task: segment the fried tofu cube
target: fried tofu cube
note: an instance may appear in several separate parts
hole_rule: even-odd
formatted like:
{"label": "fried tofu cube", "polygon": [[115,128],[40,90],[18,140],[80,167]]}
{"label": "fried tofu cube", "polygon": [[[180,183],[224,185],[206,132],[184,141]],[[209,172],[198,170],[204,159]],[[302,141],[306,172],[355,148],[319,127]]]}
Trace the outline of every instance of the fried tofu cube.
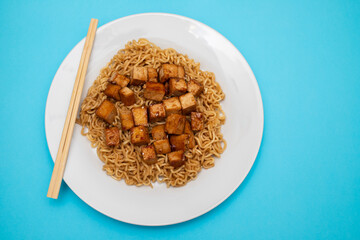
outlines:
{"label": "fried tofu cube", "polygon": [[176,77],[181,78],[183,79],[185,76],[185,72],[184,67],[180,66],[178,66],[178,76]]}
{"label": "fried tofu cube", "polygon": [[143,158],[143,161],[147,164],[153,164],[157,162],[157,157],[155,151],[155,149],[153,145],[150,145],[146,146],[145,148],[145,146],[141,148],[141,154]]}
{"label": "fried tofu cube", "polygon": [[147,82],[145,86],[144,92],[144,96],[145,98],[150,100],[161,101],[165,95],[165,86],[162,84],[161,83]]}
{"label": "fried tofu cube", "polygon": [[148,67],[148,81],[151,82],[158,82],[157,77],[158,79],[158,74],[156,69],[151,67]]}
{"label": "fried tofu cube", "polygon": [[192,93],[188,93],[179,97],[180,102],[182,107],[182,110],[184,114],[187,114],[191,112],[196,111],[196,100]]}
{"label": "fried tofu cube", "polygon": [[123,75],[119,74],[116,72],[114,72],[111,77],[110,80],[111,83],[118,85],[122,88],[126,87],[129,84],[130,80],[130,79]]}
{"label": "fried tofu cube", "polygon": [[171,152],[171,148],[169,142],[169,140],[167,139],[161,139],[163,140],[158,140],[153,143],[157,154],[166,154]]}
{"label": "fried tofu cube", "polygon": [[146,83],[148,79],[148,69],[145,67],[134,67],[132,73],[132,79],[131,84],[134,85],[141,85]]}
{"label": "fried tofu cube", "polygon": [[185,123],[184,133],[187,134],[188,134],[189,138],[188,137],[188,142],[187,146],[190,150],[191,149],[195,147],[195,139],[193,131],[192,131],[190,122],[187,119]]}
{"label": "fried tofu cube", "polygon": [[117,114],[116,108],[114,104],[110,101],[108,100],[104,100],[99,107],[96,112],[96,115],[104,120],[110,124],[112,124],[114,121]]}
{"label": "fried tofu cube", "polygon": [[119,91],[121,101],[123,102],[125,106],[129,106],[134,104],[136,101],[134,92],[129,88],[127,87],[125,87],[120,90]]}
{"label": "fried tofu cube", "polygon": [[171,78],[169,81],[169,94],[176,96],[179,96],[186,93],[187,89],[187,85],[185,80],[183,79],[175,78]]}
{"label": "fried tofu cube", "polygon": [[171,114],[171,115],[167,117],[165,125],[165,131],[169,134],[174,134],[178,135],[183,133],[186,119],[185,116],[178,114]]}
{"label": "fried tofu cube", "polygon": [[114,98],[114,99],[119,101],[120,100],[120,96],[119,92],[121,89],[121,87],[117,85],[109,84],[108,84],[106,89],[104,90],[104,94],[108,96],[109,97]]}
{"label": "fried tofu cube", "polygon": [[172,151],[185,150],[186,146],[188,145],[188,141],[189,137],[188,134],[182,134],[180,135],[174,135],[170,136],[170,142]]}
{"label": "fried tofu cube", "polygon": [[195,96],[199,96],[203,90],[203,86],[201,84],[194,80],[190,80],[187,85],[187,88],[188,92],[192,93]]}
{"label": "fried tofu cube", "polygon": [[149,107],[149,119],[151,123],[157,122],[159,121],[163,121],[165,119],[166,115],[165,109],[163,104],[161,102],[160,104],[156,104]]}
{"label": "fried tofu cube", "polygon": [[184,78],[185,76],[185,72],[184,67],[175,65],[176,64],[162,64],[162,65],[159,71],[159,78],[160,82],[165,82],[169,80],[171,78]]}
{"label": "fried tofu cube", "polygon": [[112,128],[105,129],[105,141],[106,145],[111,146],[115,146],[119,144],[120,142],[120,136],[119,129],[116,127],[110,127]]}
{"label": "fried tofu cube", "polygon": [[145,107],[137,107],[132,109],[133,118],[134,120],[135,126],[148,126],[147,108]]}
{"label": "fried tofu cube", "polygon": [[130,129],[131,141],[131,143],[137,146],[144,145],[144,144],[148,144],[150,141],[150,139],[147,127],[143,126],[138,126]]}
{"label": "fried tofu cube", "polygon": [[159,140],[166,139],[167,137],[167,135],[165,131],[165,124],[161,124],[161,125],[154,126],[151,131],[152,138],[155,140]]}
{"label": "fried tofu cube", "polygon": [[178,97],[174,97],[164,100],[163,101],[164,106],[166,111],[167,116],[174,113],[181,113],[181,105]]}
{"label": "fried tofu cube", "polygon": [[120,117],[122,129],[124,131],[131,129],[133,126],[134,128],[134,123],[133,116],[131,111],[127,109],[124,109],[120,110]]}
{"label": "fried tofu cube", "polygon": [[164,82],[168,81],[170,78],[174,78],[178,77],[178,66],[173,64],[162,64],[162,65],[159,71],[159,81],[163,83]]}
{"label": "fried tofu cube", "polygon": [[178,150],[180,151],[175,151],[168,154],[168,160],[170,165],[176,168],[181,166],[185,163],[186,159],[185,160],[184,151],[182,150]]}
{"label": "fried tofu cube", "polygon": [[198,112],[191,112],[191,127],[193,131],[199,131],[203,129],[204,125],[203,114]]}

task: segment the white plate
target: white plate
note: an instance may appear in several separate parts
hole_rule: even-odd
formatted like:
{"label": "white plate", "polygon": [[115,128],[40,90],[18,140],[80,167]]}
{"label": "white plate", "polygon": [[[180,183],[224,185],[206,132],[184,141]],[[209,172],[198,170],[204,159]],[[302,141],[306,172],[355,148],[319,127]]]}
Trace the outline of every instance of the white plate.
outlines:
{"label": "white plate", "polygon": [[[218,81],[227,96],[222,105],[227,117],[226,123],[221,129],[228,144],[227,149],[216,162],[215,167],[207,170],[202,170],[195,181],[189,182],[185,187],[175,188],[166,188],[166,184],[155,184],[154,188],[129,186],[122,181],[115,181],[102,170],[102,162],[98,159],[95,149],[90,148],[90,142],[80,134],[80,127],[76,124],[69,153],[64,179],[68,186],[86,203],[103,214],[121,221],[134,224],[152,226],[173,224],[189,220],[208,212],[229,197],[243,181],[253,165],[261,143],[263,128],[263,110],[260,92],[255,78],[247,62],[236,48],[223,36],[211,28],[197,21],[181,16],[169,14],[150,13],[128,16],[111,22],[98,29],[87,73],[82,99],[100,71],[121,48],[130,40],[141,38],[146,38],[163,48],[173,48],[201,63],[201,69],[214,72]],[[74,82],[84,43],[84,38],[74,47],[62,63],[53,80],[48,96],[45,114],[45,125],[47,141],[52,158],[55,160]]]}

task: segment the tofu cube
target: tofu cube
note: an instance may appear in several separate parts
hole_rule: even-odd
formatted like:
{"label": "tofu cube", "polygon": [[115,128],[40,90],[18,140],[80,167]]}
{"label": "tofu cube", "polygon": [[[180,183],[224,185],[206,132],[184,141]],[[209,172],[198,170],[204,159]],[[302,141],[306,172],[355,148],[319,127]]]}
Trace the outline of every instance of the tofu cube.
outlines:
{"label": "tofu cube", "polygon": [[137,107],[132,109],[133,118],[134,120],[135,126],[148,126],[147,108],[145,107]]}
{"label": "tofu cube", "polygon": [[184,67],[180,66],[178,66],[178,76],[176,77],[181,78],[183,79],[185,76],[185,72]]}
{"label": "tofu cube", "polygon": [[169,92],[171,95],[178,96],[185,94],[187,90],[187,85],[185,80],[183,79],[175,78],[171,78],[169,81]]}
{"label": "tofu cube", "polygon": [[123,75],[119,74],[116,72],[114,72],[111,77],[110,80],[111,83],[118,85],[122,88],[126,87],[129,84],[130,80],[130,79]]}
{"label": "tofu cube", "polygon": [[154,126],[151,131],[152,138],[155,140],[158,140],[167,139],[167,135],[165,131],[165,124],[161,124],[161,125]]}
{"label": "tofu cube", "polygon": [[164,108],[165,106],[166,115],[169,116],[170,114],[177,113],[181,113],[181,105],[178,97],[173,97],[165,100],[163,100]]}
{"label": "tofu cube", "polygon": [[164,82],[168,81],[170,78],[174,78],[178,77],[178,66],[173,64],[162,64],[162,65],[159,71],[159,81],[163,83]]}
{"label": "tofu cube", "polygon": [[127,109],[124,109],[120,110],[120,117],[122,129],[124,131],[131,129],[133,126],[134,128],[134,123],[133,116],[131,111]]}
{"label": "tofu cube", "polygon": [[150,141],[150,139],[147,127],[142,126],[138,126],[130,129],[131,141],[131,143],[137,146],[148,144]]}
{"label": "tofu cube", "polygon": [[203,86],[201,84],[194,80],[190,80],[187,85],[187,88],[188,92],[192,93],[195,96],[199,96],[203,90]]}
{"label": "tofu cube", "polygon": [[141,85],[146,83],[148,79],[148,69],[145,67],[134,67],[132,73],[132,79],[131,84],[134,85]]}
{"label": "tofu cube", "polygon": [[163,140],[158,140],[153,143],[157,154],[166,154],[171,152],[171,148],[169,142],[169,140],[167,139],[161,139]]}
{"label": "tofu cube", "polygon": [[145,147],[145,146],[141,148],[141,152],[143,159],[143,161],[147,164],[153,164],[157,162],[157,157],[155,151],[155,149],[153,145],[150,145]]}
{"label": "tofu cube", "polygon": [[198,112],[191,112],[191,129],[194,131],[198,131],[202,130],[204,126],[203,119],[203,114]]}
{"label": "tofu cube", "polygon": [[187,119],[185,123],[184,133],[187,134],[188,134],[189,138],[188,137],[188,142],[187,146],[190,150],[191,149],[195,147],[195,137],[193,132],[191,128],[190,122]]}
{"label": "tofu cube", "polygon": [[189,138],[188,134],[182,134],[180,135],[174,135],[170,136],[170,142],[172,151],[185,150],[185,149],[188,144],[188,138]]}
{"label": "tofu cube", "polygon": [[185,160],[184,151],[182,150],[178,150],[180,151],[175,151],[168,154],[168,161],[170,165],[176,168],[181,166],[185,163],[186,159]]}
{"label": "tofu cube", "polygon": [[166,114],[164,106],[161,102],[160,104],[156,104],[149,107],[149,119],[151,123],[152,123],[165,120]]}
{"label": "tofu cube", "polygon": [[119,144],[120,142],[120,136],[119,129],[116,127],[110,127],[112,128],[105,129],[105,139],[106,145],[111,146],[115,146]]}
{"label": "tofu cube", "polygon": [[178,114],[171,114],[171,115],[167,117],[165,125],[165,131],[169,134],[174,134],[178,135],[183,133],[186,119],[185,116]]}
{"label": "tofu cube", "polygon": [[134,104],[136,101],[134,92],[129,88],[127,87],[123,87],[119,92],[121,101],[123,102],[125,106],[129,106]]}
{"label": "tofu cube", "polygon": [[109,84],[108,84],[106,89],[104,90],[104,94],[107,96],[119,101],[120,101],[120,96],[119,92],[121,89],[121,87],[117,85]]}
{"label": "tofu cube", "polygon": [[190,113],[191,112],[196,111],[196,102],[195,98],[192,93],[188,93],[179,97],[182,108],[183,113],[186,114]]}
{"label": "tofu cube", "polygon": [[157,70],[155,68],[149,67],[148,68],[148,81],[151,82],[159,82],[157,81],[158,75]]}
{"label": "tofu cube", "polygon": [[96,112],[96,115],[104,120],[110,124],[112,124],[114,121],[117,114],[117,111],[115,106],[112,102],[108,100],[104,100],[99,107]]}
{"label": "tofu cube", "polygon": [[157,101],[161,101],[165,95],[165,86],[162,84],[161,83],[147,82],[145,86],[144,93],[144,97],[147,99]]}

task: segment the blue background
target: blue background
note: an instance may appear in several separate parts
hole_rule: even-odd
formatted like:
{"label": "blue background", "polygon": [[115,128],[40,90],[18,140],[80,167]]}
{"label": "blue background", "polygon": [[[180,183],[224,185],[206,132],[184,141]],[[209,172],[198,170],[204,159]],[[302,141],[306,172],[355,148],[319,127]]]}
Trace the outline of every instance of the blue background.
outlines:
{"label": "blue background", "polygon": [[[279,1],[259,1],[255,0],[227,2],[223,1],[100,1],[56,1],[0,1],[0,104],[0,239],[86,238],[103,239],[127,238],[134,239],[152,238],[213,239],[218,238],[261,239],[360,239],[360,1]],[[178,225],[163,227],[144,227],[131,225],[108,218],[85,204],[64,183],[57,201],[46,197],[53,165],[46,143],[44,124],[44,116],[47,93],[57,69],[67,54],[86,34],[91,16],[99,19],[99,26],[121,17],[141,12],[166,12],[179,14],[201,21],[223,34],[242,52],[255,74],[263,97],[265,120],[263,142],[254,166],[245,181],[231,197],[214,210],[196,219]]]}

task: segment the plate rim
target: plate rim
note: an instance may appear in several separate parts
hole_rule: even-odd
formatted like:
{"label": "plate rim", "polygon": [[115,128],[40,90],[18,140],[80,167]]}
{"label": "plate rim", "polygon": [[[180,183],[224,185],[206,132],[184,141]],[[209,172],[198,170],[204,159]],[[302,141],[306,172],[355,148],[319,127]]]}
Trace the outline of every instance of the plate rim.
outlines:
{"label": "plate rim", "polygon": [[[256,95],[259,100],[260,114],[260,119],[261,126],[260,137],[256,147],[256,152],[250,168],[247,171],[243,178],[235,186],[228,194],[223,197],[210,207],[206,209],[199,213],[196,213],[186,219],[180,221],[176,221],[164,224],[143,224],[130,221],[122,220],[109,215],[101,211],[96,208],[91,204],[87,202],[73,190],[67,182],[63,179],[62,179],[65,184],[69,187],[74,194],[86,204],[98,212],[106,216],[111,218],[125,223],[130,224],[141,226],[164,226],[173,225],[181,223],[186,222],[199,217],[209,212],[217,207],[232,195],[240,186],[248,176],[249,173],[253,167],[259,152],[261,145],[263,137],[264,125],[264,113],[263,102],[261,92],[258,83],[254,74],[250,66],[244,57],[234,44],[219,32],[211,27],[195,19],[180,15],[171,13],[157,12],[150,12],[146,13],[142,13],[134,14],[115,19],[103,25],[96,30],[99,32],[113,24],[126,19],[139,17],[146,16],[161,16],[172,17],[189,21],[193,21],[205,28],[216,33],[224,40],[232,46],[236,50],[240,57],[242,63],[245,65],[250,78],[256,88]],[[46,118],[49,101],[48,101],[50,93],[53,87],[54,80],[59,73],[60,67],[69,57],[76,47],[84,42],[86,37],[84,37],[70,50],[59,66],[52,80],[48,93],[45,106],[45,113],[44,115],[45,119],[44,123],[45,127],[45,136],[48,148],[52,161],[55,162],[55,160],[51,155],[47,133],[47,122]]]}

